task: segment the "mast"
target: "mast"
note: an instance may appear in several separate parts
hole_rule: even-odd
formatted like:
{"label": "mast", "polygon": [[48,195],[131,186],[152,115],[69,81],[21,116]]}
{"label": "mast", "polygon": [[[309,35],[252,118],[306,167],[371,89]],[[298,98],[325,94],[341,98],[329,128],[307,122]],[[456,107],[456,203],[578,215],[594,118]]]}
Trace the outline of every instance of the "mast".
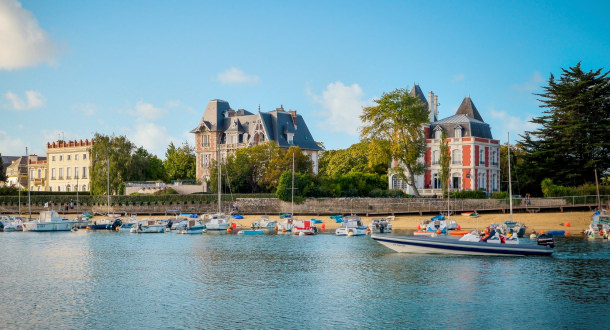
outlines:
{"label": "mast", "polygon": [[27,167],[27,173],[28,195],[28,203],[29,215],[29,219],[31,219],[31,205],[30,186],[30,179],[31,181],[30,175],[29,162],[29,158],[28,147],[26,147],[26,151]]}
{"label": "mast", "polygon": [[291,215],[294,216],[294,170],[295,172],[294,163],[294,153],[293,151],[292,169],[292,180],[291,199]]}
{"label": "mast", "polygon": [[595,168],[595,177],[596,183],[597,197],[597,201],[598,211],[602,212],[601,211],[601,202],[599,188],[597,173],[597,171]]}
{"label": "mast", "polygon": [[220,215],[221,211],[221,175],[220,156],[220,144],[217,137],[217,164],[218,180],[217,178],[218,184],[218,190],[218,212]]}
{"label": "mast", "polygon": [[107,158],[107,214],[109,217],[110,213],[110,207],[109,209],[110,203],[109,186],[109,155]]}
{"label": "mast", "polygon": [[513,209],[512,192],[511,171],[510,150],[510,133],[508,133],[508,140],[507,144],[508,152],[508,166],[509,192],[509,198],[510,204],[509,202],[510,208],[510,221],[513,221]]}

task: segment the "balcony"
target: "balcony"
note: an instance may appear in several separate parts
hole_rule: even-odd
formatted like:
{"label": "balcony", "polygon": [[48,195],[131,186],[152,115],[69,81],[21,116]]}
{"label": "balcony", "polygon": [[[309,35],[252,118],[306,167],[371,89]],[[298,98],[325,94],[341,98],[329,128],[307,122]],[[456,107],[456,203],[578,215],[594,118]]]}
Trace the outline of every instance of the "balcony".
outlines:
{"label": "balcony", "polygon": [[458,160],[452,160],[451,164],[456,164],[461,165],[462,163],[462,161]]}
{"label": "balcony", "polygon": [[56,177],[54,176],[50,178],[52,179],[50,180],[56,180]]}
{"label": "balcony", "polygon": [[69,180],[71,179],[71,176],[66,176],[66,179]]}
{"label": "balcony", "polygon": [[58,180],[63,180],[63,176],[60,175],[58,178]]}

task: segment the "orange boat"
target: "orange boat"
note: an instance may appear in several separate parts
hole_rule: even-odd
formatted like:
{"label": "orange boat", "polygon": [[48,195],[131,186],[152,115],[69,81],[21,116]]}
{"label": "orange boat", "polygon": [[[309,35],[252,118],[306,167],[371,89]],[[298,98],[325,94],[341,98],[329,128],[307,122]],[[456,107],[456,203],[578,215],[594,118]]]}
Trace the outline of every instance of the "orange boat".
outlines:
{"label": "orange boat", "polygon": [[458,236],[462,236],[469,233],[471,231],[461,230],[452,230],[454,231],[450,231],[451,235]]}

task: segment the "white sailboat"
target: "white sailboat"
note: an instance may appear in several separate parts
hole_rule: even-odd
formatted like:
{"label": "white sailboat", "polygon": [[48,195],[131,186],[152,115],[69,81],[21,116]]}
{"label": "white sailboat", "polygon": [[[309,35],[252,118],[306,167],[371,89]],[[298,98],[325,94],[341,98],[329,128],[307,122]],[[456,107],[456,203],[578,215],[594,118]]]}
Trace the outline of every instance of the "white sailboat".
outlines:
{"label": "white sailboat", "polygon": [[506,235],[510,234],[519,237],[523,237],[525,232],[526,228],[525,224],[514,221],[513,216],[513,210],[512,189],[511,172],[510,149],[510,136],[508,133],[508,167],[509,201],[509,205],[510,213],[509,220],[504,222],[499,229]]}
{"label": "white sailboat", "polygon": [[225,213],[222,213],[221,204],[221,198],[222,180],[221,176],[220,155],[220,144],[217,144],[217,161],[218,183],[218,213],[210,215],[210,220],[205,225],[207,230],[225,231],[230,227],[229,218]]}
{"label": "white sailboat", "polygon": [[318,233],[318,229],[311,220],[306,220],[292,219],[294,212],[294,171],[295,173],[294,164],[294,154],[293,152],[292,175],[292,185],[291,192],[292,190],[291,199],[291,210],[292,230],[293,235],[301,235],[299,236],[308,235],[314,235]]}

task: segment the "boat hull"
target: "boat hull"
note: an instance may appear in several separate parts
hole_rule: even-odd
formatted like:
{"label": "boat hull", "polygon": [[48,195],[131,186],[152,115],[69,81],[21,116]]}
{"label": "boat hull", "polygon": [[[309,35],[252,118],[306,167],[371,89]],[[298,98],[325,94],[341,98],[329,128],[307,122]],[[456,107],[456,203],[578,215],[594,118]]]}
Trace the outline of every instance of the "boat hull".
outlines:
{"label": "boat hull", "polygon": [[178,230],[176,233],[181,234],[202,234],[205,228],[207,227],[202,225],[203,226],[196,226],[188,228],[183,228]]}
{"label": "boat hull", "polygon": [[395,236],[371,235],[371,238],[383,245],[397,252],[423,254],[441,254],[464,255],[519,256],[547,256],[552,255],[553,249],[549,247],[532,244],[498,244],[482,242],[471,242],[448,238],[436,237]]}
{"label": "boat hull", "polygon": [[41,223],[31,222],[33,223],[26,222],[24,225],[24,231],[40,232],[63,231],[71,231],[74,226],[75,222],[65,222],[61,223],[55,222],[45,222]]}
{"label": "boat hull", "polygon": [[335,235],[338,236],[362,236],[366,235],[367,229],[367,227],[352,227],[344,228],[346,227],[341,227],[336,229]]}

